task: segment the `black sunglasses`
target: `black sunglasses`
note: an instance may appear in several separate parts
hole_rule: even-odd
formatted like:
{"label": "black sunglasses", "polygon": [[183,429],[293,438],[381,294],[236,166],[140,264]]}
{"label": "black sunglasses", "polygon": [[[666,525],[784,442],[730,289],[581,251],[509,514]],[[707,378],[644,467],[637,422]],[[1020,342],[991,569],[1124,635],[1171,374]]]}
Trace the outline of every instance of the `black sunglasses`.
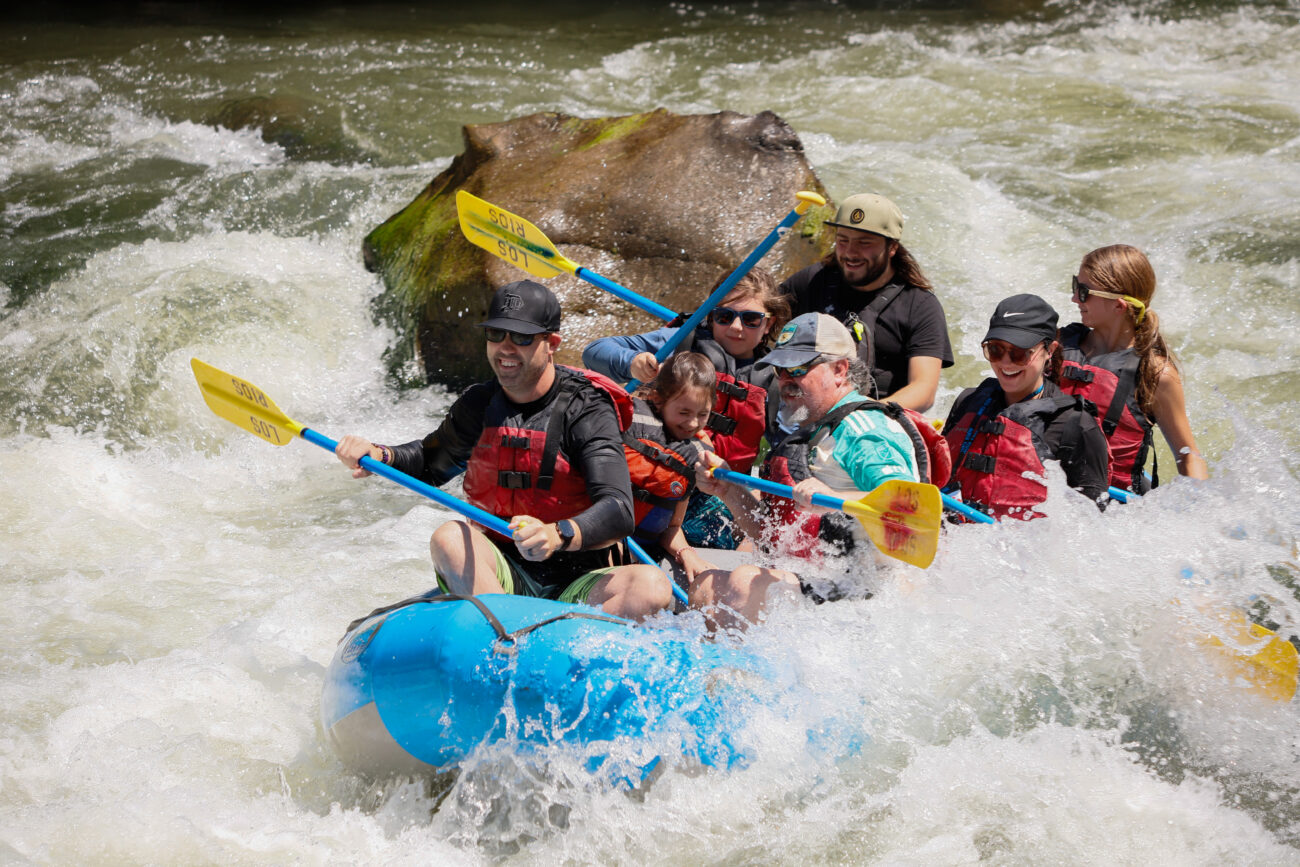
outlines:
{"label": "black sunglasses", "polygon": [[1008,356],[1013,364],[1022,365],[1026,363],[1041,343],[1027,349],[995,341],[987,341],[982,344],[985,357],[992,362],[1000,362],[1004,356]]}
{"label": "black sunglasses", "polygon": [[768,314],[761,311],[737,311],[733,309],[724,307],[717,307],[711,313],[712,321],[721,326],[730,326],[735,320],[738,315],[744,327],[754,329],[760,327]]}
{"label": "black sunglasses", "polygon": [[[504,329],[490,328],[484,328],[485,337],[489,343],[500,343],[508,336],[514,345],[523,347],[531,345],[539,335],[537,334],[522,334]],[[549,332],[542,332],[543,335]]]}
{"label": "black sunglasses", "polygon": [[[1073,275],[1071,279],[1072,295],[1078,298],[1079,302],[1086,302],[1091,294],[1098,291],[1093,289],[1086,284],[1078,280],[1077,275]],[[1112,293],[1103,293],[1108,297],[1114,297]]]}

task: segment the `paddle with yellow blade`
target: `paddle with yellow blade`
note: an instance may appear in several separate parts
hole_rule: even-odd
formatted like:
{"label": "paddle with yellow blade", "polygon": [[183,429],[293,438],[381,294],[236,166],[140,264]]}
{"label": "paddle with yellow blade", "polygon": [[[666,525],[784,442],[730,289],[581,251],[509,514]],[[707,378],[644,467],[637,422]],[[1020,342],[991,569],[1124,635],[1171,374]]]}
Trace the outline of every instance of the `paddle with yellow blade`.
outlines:
{"label": "paddle with yellow blade", "polygon": [[[932,485],[896,479],[884,482],[859,500],[848,501],[823,494],[813,494],[812,505],[843,511],[857,518],[872,541],[884,554],[924,569],[932,563],[936,553],[942,513],[941,499],[937,488]],[[793,500],[793,488],[783,484],[721,468],[714,468],[711,473],[715,478]]]}
{"label": "paddle with yellow blade", "polygon": [[457,209],[462,232],[470,242],[511,263],[533,276],[544,279],[566,273],[571,274],[616,296],[665,321],[676,318],[675,312],[617,283],[573,262],[560,253],[544,233],[529,221],[460,189],[457,193]]}
{"label": "paddle with yellow blade", "polygon": [[[1201,646],[1213,652],[1208,655],[1213,666],[1228,679],[1242,681],[1251,692],[1277,701],[1288,702],[1295,696],[1300,675],[1300,654],[1294,644],[1263,626],[1251,621],[1243,611],[1213,603],[1207,599],[1194,599],[1192,605],[1196,613],[1189,611],[1183,617],[1197,632],[1196,639]],[[1182,576],[1185,582],[1192,582],[1194,577],[1191,568],[1184,568]]]}
{"label": "paddle with yellow blade", "polygon": [[[285,446],[297,436],[333,453],[338,445],[336,441],[287,417],[265,393],[255,385],[212,366],[196,358],[191,358],[191,366],[205,402],[215,414],[277,446]],[[504,520],[471,504],[462,501],[395,468],[364,455],[359,463],[365,469],[416,492],[465,517],[508,538],[513,535],[510,525]],[[627,538],[629,549],[646,565],[657,565],[633,539]],[[669,578],[674,595],[684,604],[688,604],[685,592]]]}
{"label": "paddle with yellow blade", "polygon": [[1276,701],[1287,702],[1295,696],[1300,675],[1300,655],[1294,645],[1261,625],[1251,622],[1243,612],[1233,609],[1219,609],[1203,612],[1218,622],[1211,631],[1198,637],[1202,645],[1217,651],[1212,657],[1213,664],[1227,677],[1244,681],[1250,691]]}

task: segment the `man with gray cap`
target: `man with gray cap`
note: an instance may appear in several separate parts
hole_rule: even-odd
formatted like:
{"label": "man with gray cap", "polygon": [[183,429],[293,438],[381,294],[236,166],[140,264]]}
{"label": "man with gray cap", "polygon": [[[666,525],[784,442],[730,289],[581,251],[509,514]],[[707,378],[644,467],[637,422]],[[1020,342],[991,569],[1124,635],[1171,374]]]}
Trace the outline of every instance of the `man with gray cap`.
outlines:
{"label": "man with gray cap", "polygon": [[653,566],[631,565],[621,540],[633,531],[633,498],[618,417],[610,396],[577,371],[555,365],[554,354],[561,344],[559,301],[546,287],[527,279],[503,286],[493,295],[487,320],[481,323],[494,379],[471,387],[454,402],[439,429],[420,440],[388,448],[357,436],[344,437],[335,452],[357,479],[370,474],[357,464],[364,454],[431,484],[442,485],[464,471],[464,493],[468,502],[509,522],[514,535],[504,538],[463,520],[447,521],[434,532],[429,547],[441,587],[459,595],[505,592],[599,605],[610,613],[640,619],[672,604],[669,580]]}
{"label": "man with gray cap", "polygon": [[951,367],[954,361],[943,308],[917,263],[901,243],[903,217],[895,203],[876,194],[857,194],[844,199],[833,221],[825,223],[835,229],[834,249],[824,261],[792,275],[782,285],[796,315],[808,312],[826,313],[845,323],[858,341],[858,353],[871,369],[876,395],[922,413],[934,404],[942,368]]}
{"label": "man with gray cap", "polygon": [[[868,399],[859,388],[868,378],[854,340],[844,325],[827,314],[805,313],[785,325],[774,349],[757,364],[775,367],[783,412],[799,429],[768,454],[762,469],[763,477],[793,487],[794,500],[757,494],[747,488],[714,480],[707,472],[726,463],[711,452],[698,473],[700,489],[723,499],[746,534],[766,550],[818,562],[827,551],[872,547],[855,519],[811,505],[814,493],[856,501],[889,479],[921,481],[927,461],[924,442],[903,409]],[[836,597],[837,590],[818,589],[786,570],[744,565],[731,571],[715,570],[699,574],[691,589],[691,606],[704,609],[719,625],[736,626],[759,618],[771,591],[806,594],[818,601]]]}

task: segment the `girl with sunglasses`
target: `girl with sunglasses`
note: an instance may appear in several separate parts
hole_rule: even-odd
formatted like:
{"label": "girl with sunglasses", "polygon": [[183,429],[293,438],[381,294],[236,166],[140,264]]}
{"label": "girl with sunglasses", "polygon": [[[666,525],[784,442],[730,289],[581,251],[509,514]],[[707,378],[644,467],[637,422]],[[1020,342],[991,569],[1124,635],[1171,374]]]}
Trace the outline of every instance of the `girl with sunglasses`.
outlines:
{"label": "girl with sunglasses", "polygon": [[[1143,494],[1159,481],[1153,446],[1153,429],[1157,424],[1175,456],[1179,474],[1206,479],[1207,465],[1197,450],[1186,413],[1183,386],[1176,359],[1159,329],[1158,316],[1149,308],[1157,281],[1147,256],[1129,245],[1113,245],[1092,250],[1083,259],[1077,275],[1072,278],[1072,299],[1078,307],[1081,321],[1061,330],[1064,365],[1060,382],[1064,392],[1083,396],[1094,403],[1112,451],[1110,485]],[[1144,472],[1149,453],[1152,457],[1151,479]]]}
{"label": "girl with sunglasses", "polygon": [[953,458],[952,478],[944,490],[959,493],[965,503],[992,515],[1026,520],[1042,516],[1035,508],[1046,499],[1045,462],[1058,460],[1069,485],[1100,504],[1108,486],[1109,454],[1106,439],[1088,405],[1080,398],[1064,394],[1055,382],[1062,362],[1057,335],[1057,313],[1040,297],[1027,294],[1010,297],[997,305],[982,345],[995,376],[959,394],[943,429]]}
{"label": "girl with sunglasses", "polygon": [[[771,368],[756,369],[755,363],[768,352],[768,336],[778,333],[789,317],[789,308],[770,273],[757,267],[739,281],[696,332],[679,346],[678,352],[694,351],[705,356],[714,366],[717,389],[708,428],[715,452],[741,473],[750,471],[765,436],[774,444],[782,435],[777,419],[779,404],[778,387]],[[648,333],[600,338],[583,349],[583,365],[623,383],[632,378],[647,382],[655,378],[661,368],[654,355],[677,330],[672,324]],[[691,545],[733,549],[739,541],[730,517],[717,499],[698,493],[692,497],[684,527]]]}

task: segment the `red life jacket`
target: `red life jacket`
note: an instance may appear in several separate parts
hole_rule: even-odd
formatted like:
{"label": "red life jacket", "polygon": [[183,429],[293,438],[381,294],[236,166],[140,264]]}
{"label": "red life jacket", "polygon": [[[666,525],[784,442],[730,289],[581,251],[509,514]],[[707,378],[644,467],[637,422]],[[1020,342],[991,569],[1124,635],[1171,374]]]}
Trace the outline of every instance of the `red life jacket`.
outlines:
{"label": "red life jacket", "polygon": [[1064,363],[1059,385],[1064,393],[1083,396],[1097,406],[1099,423],[1110,445],[1112,460],[1109,485],[1142,494],[1158,483],[1158,471],[1153,462],[1152,477],[1149,482],[1143,472],[1149,452],[1153,456],[1153,423],[1142,410],[1136,401],[1136,386],[1140,359],[1131,348],[1087,359],[1080,347],[1089,330],[1085,325],[1075,323],[1063,329],[1060,336]]}
{"label": "red life jacket", "polygon": [[669,442],[662,423],[648,403],[638,398],[632,398],[634,412],[630,425],[623,431],[625,456],[628,462],[634,496],[634,515],[638,535],[655,538],[667,528],[677,504],[691,494],[695,486],[694,466],[709,445],[709,439],[702,430],[694,440]]}
{"label": "red life jacket", "polygon": [[737,371],[736,359],[725,351],[716,341],[708,338],[696,338],[687,349],[703,354],[713,363],[716,373],[716,397],[712,413],[707,424],[714,451],[725,460],[734,471],[748,474],[757,456],[761,440],[775,415],[778,399],[774,392],[776,386],[774,370],[770,367],[759,370],[752,365],[743,374]]}
{"label": "red life jacket", "polygon": [[613,382],[593,372],[560,366],[555,369],[559,382],[556,397],[531,416],[522,417],[499,389],[489,402],[484,418],[484,426],[468,460],[463,485],[467,501],[502,519],[528,514],[548,523],[575,516],[592,505],[585,479],[576,472],[560,449],[565,413],[570,397],[580,389],[594,385],[613,397],[622,430],[632,422],[632,399]]}
{"label": "red life jacket", "polygon": [[1027,472],[1041,479],[1045,474],[1044,461],[1061,459],[1065,449],[1078,448],[1077,442],[1067,441],[1067,437],[1078,432],[1078,425],[1068,426],[1061,443],[1055,451],[1045,438],[1046,429],[1060,413],[1075,409],[1087,409],[1081,398],[1065,395],[1050,382],[1044,382],[1044,395],[1038,399],[1021,401],[991,414],[992,406],[1001,406],[1004,399],[996,378],[991,378],[959,397],[951,416],[958,420],[945,433],[950,450],[956,455],[950,488],[959,488],[966,504],[999,518],[1010,517],[1027,520],[1043,516],[1033,508],[1046,499],[1046,485],[1034,478],[1025,478]]}
{"label": "red life jacket", "polygon": [[[768,454],[760,472],[762,477],[789,486],[811,477],[809,454],[813,433],[823,429],[835,430],[851,413],[858,411],[881,411],[900,425],[911,438],[920,480],[933,484],[946,483],[952,466],[948,441],[921,415],[892,402],[884,403],[871,399],[842,405],[830,411],[813,430],[797,432],[784,440]],[[767,533],[765,544],[797,557],[818,557],[823,545],[830,543],[848,551],[853,547],[855,520],[841,513],[811,514],[800,509],[791,499],[764,494],[768,518],[764,526]],[[786,528],[791,526],[799,527],[795,533]]]}

